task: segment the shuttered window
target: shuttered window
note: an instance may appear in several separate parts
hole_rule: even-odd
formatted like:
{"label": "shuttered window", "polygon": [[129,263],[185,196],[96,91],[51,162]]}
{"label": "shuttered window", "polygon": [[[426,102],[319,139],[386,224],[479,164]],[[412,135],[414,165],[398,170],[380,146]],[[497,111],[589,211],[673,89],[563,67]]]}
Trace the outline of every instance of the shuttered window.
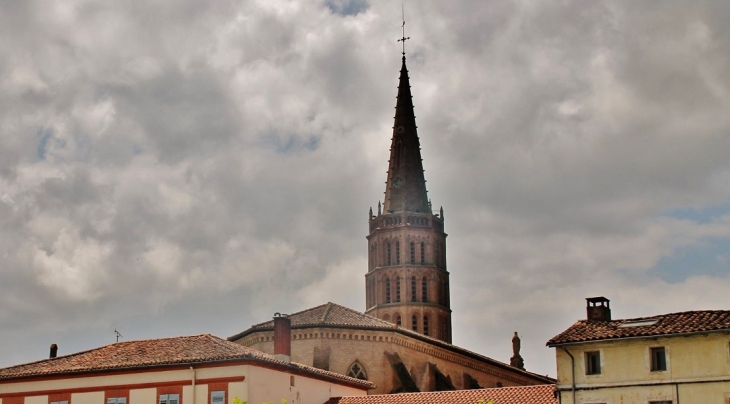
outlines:
{"label": "shuttered window", "polygon": [[178,394],[161,394],[159,397],[159,404],[180,404],[180,395]]}

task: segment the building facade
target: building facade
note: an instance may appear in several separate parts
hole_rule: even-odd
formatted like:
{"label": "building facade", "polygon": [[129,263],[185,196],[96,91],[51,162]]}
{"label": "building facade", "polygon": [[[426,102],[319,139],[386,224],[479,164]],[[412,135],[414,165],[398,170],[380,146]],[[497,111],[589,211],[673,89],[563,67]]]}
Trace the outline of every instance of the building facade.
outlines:
{"label": "building facade", "polygon": [[628,404],[730,403],[730,311],[692,311],[629,319],[612,320],[608,298],[588,298],[587,319],[578,322],[548,342],[548,346],[556,348],[557,386],[561,403]]}
{"label": "building facade", "polygon": [[363,395],[372,387],[371,383],[284,360],[208,335],[122,342],[66,356],[54,357],[41,361],[0,369],[0,404],[142,404],[231,404],[280,402],[320,404],[332,397],[350,394]]}
{"label": "building facade", "polygon": [[[366,314],[332,303],[329,303],[286,316],[290,321],[290,331],[283,333],[291,337],[291,360],[329,371],[371,381],[376,385],[368,394],[380,394],[459,390],[493,387],[553,384],[556,380],[523,370]],[[277,337],[275,319],[257,325],[229,338],[229,340],[254,349],[269,353],[276,353]]]}

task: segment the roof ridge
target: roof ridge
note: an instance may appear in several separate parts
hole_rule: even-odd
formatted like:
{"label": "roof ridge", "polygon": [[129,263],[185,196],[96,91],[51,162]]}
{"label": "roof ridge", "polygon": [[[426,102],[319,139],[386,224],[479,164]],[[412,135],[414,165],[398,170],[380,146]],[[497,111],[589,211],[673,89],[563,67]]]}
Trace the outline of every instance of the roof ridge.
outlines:
{"label": "roof ridge", "polygon": [[323,314],[320,319],[320,322],[325,322],[328,315],[331,309],[333,304],[332,302],[329,302],[326,304],[326,308]]}

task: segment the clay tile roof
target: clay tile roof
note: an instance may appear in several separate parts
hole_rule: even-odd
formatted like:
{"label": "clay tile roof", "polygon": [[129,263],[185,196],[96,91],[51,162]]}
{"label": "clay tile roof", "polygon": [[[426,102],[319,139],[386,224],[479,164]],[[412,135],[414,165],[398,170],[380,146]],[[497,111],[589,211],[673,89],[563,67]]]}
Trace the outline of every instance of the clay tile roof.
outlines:
{"label": "clay tile roof", "polygon": [[570,327],[547,342],[548,347],[564,344],[635,337],[647,337],[726,330],[730,332],[730,311],[689,311],[648,317],[606,321],[596,321],[582,320],[577,322]]}
{"label": "clay tile roof", "polygon": [[[391,329],[399,328],[394,324],[380,319],[334,303],[328,301],[328,303],[289,315],[292,328],[299,328],[321,326],[356,327]],[[238,334],[228,338],[229,341],[237,340],[246,335],[256,331],[273,330],[274,322],[272,320],[251,326],[250,328]]]}
{"label": "clay tile roof", "polygon": [[163,367],[183,364],[208,363],[235,360],[267,362],[273,365],[296,370],[330,379],[337,379],[351,385],[359,385],[369,389],[373,387],[372,383],[297,363],[289,363],[278,360],[274,356],[207,334],[202,335],[119,342],[90,350],[68,355],[0,369],[0,380],[52,375],[65,375],[113,370]]}
{"label": "clay tile roof", "polygon": [[428,403],[451,404],[486,404],[490,403],[497,404],[557,404],[558,401],[554,394],[555,385],[538,385],[530,386],[510,387],[442,392],[409,393],[382,395],[356,396],[332,398],[324,404],[417,404]]}

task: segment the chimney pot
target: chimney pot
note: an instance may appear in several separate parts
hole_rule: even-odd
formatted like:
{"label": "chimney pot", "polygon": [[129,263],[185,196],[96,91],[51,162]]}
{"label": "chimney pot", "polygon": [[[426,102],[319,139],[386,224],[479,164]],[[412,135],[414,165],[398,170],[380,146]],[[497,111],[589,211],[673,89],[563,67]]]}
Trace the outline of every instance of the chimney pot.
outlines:
{"label": "chimney pot", "polygon": [[611,321],[610,300],[602,296],[598,297],[586,298],[587,304],[586,311],[587,309],[587,320],[592,321]]}
{"label": "chimney pot", "polygon": [[274,316],[274,356],[278,359],[288,363],[291,361],[291,321],[288,315],[276,312]]}
{"label": "chimney pot", "polygon": [[57,344],[53,343],[50,347],[50,353],[49,358],[56,358],[57,356],[58,347]]}

